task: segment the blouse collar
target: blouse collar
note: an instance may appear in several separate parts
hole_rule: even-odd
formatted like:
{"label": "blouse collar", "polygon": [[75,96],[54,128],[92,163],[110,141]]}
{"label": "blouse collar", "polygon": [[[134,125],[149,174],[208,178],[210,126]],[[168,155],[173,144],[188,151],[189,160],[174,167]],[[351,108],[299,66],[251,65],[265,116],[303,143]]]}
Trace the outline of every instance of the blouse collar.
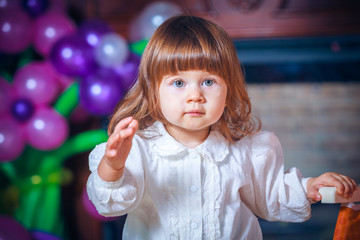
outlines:
{"label": "blouse collar", "polygon": [[150,138],[150,145],[160,156],[175,160],[179,157],[185,155],[190,152],[195,151],[203,155],[217,163],[222,162],[229,153],[229,149],[228,142],[219,132],[212,130],[206,140],[201,144],[195,148],[191,149],[186,147],[173,138],[167,131],[164,126],[161,122],[156,122],[148,129],[155,134],[151,134],[154,138]]}

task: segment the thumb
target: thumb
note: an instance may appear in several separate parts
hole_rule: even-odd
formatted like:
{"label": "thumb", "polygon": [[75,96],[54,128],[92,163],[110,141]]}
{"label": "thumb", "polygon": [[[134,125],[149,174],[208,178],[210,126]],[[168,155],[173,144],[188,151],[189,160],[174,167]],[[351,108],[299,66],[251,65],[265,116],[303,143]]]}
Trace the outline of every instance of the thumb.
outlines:
{"label": "thumb", "polygon": [[321,196],[317,189],[313,186],[311,186],[310,188],[309,186],[308,193],[307,191],[308,196],[312,201],[316,201],[316,202],[321,200]]}

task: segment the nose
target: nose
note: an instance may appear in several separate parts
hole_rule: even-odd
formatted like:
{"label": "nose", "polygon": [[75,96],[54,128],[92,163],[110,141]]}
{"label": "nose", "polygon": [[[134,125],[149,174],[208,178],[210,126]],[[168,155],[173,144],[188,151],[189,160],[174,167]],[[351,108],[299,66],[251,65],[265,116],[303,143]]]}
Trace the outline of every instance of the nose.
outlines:
{"label": "nose", "polygon": [[205,102],[205,98],[200,88],[200,87],[195,86],[190,88],[189,87],[189,91],[187,101],[189,103],[194,102],[199,103],[203,103]]}

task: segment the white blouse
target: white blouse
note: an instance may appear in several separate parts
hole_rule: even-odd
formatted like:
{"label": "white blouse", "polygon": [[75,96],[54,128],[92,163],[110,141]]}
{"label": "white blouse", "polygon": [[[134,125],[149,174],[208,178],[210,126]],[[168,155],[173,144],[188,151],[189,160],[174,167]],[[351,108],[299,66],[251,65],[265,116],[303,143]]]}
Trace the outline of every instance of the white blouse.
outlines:
{"label": "white blouse", "polygon": [[257,216],[270,221],[278,221],[301,222],[310,218],[311,208],[304,188],[307,179],[303,179],[300,173],[295,167],[284,173],[283,153],[278,138],[271,132],[261,132],[255,135],[245,137],[235,143],[231,144],[216,131],[212,131],[205,142],[193,149],[186,148],[169,135],[161,123],[157,122],[148,129],[153,139],[144,139],[137,135],[133,138],[133,145],[126,163],[124,176],[116,182],[106,182],[97,175],[97,167],[104,154],[106,143],[99,144],[90,154],[89,161],[91,173],[87,183],[87,191],[90,199],[94,204],[100,214],[106,216],[116,216],[128,214],[123,233],[123,239],[228,239],[263,239]]}

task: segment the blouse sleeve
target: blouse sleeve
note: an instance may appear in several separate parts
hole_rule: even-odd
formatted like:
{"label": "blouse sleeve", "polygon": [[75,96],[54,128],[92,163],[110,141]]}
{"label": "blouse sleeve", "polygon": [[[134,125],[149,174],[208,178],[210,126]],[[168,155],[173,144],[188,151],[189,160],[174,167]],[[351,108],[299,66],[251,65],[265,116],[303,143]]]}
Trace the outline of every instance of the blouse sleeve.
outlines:
{"label": "blouse sleeve", "polygon": [[240,194],[241,198],[252,211],[261,218],[271,221],[302,222],[310,218],[311,213],[311,209],[306,192],[303,186],[304,180],[299,170],[293,167],[284,173],[284,160],[282,148],[278,139],[273,133],[266,132],[262,132],[252,137],[251,146],[251,155],[249,165],[249,171],[251,168],[251,174],[247,174],[247,182],[244,187],[240,190]]}
{"label": "blouse sleeve", "polygon": [[115,182],[108,182],[101,179],[97,172],[97,168],[105,152],[106,143],[103,143],[95,147],[89,156],[89,166],[91,173],[87,182],[87,191],[89,198],[96,208],[99,214],[107,217],[124,215],[134,209],[138,204],[142,196],[144,189],[144,176],[141,157],[138,151],[139,147],[134,138],[133,145],[126,162],[123,177]]}

